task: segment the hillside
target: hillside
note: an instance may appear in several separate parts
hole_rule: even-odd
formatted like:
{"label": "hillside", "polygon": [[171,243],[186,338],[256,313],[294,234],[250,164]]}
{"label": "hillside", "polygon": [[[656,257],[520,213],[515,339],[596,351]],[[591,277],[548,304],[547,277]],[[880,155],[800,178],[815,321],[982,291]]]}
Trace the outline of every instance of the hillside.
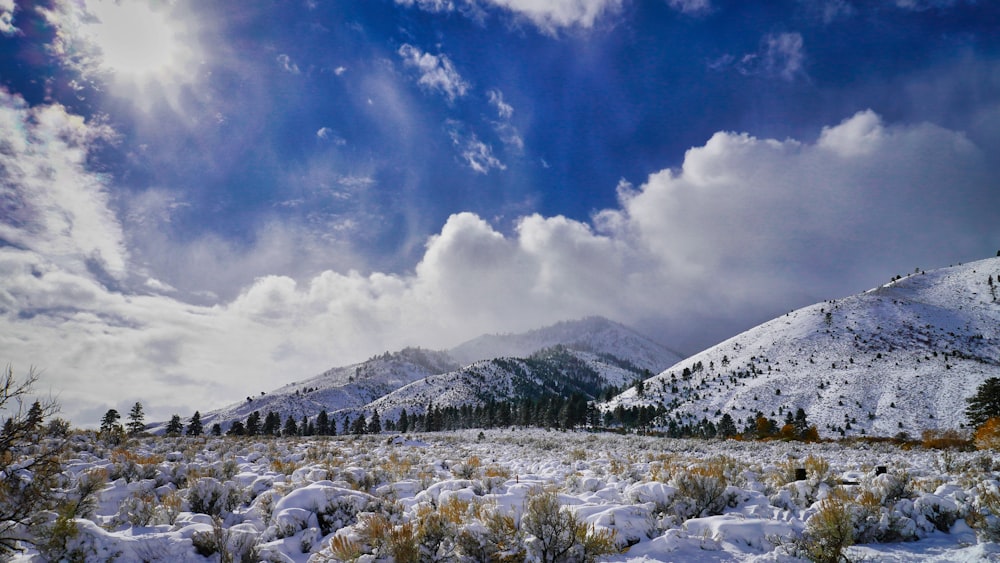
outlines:
{"label": "hillside", "polygon": [[988,376],[1000,376],[1000,281],[1000,258],[989,259],[928,272],[918,272],[860,294],[802,308],[742,333],[677,364],[645,382],[643,397],[631,388],[603,406],[609,408],[664,404],[677,420],[689,424],[706,417],[716,423],[724,412],[731,415],[740,429],[757,411],[781,423],[789,411],[804,408],[810,423],[818,425],[821,435],[859,434],[894,435],[903,431],[915,436],[927,428],[960,428],[964,423],[965,401]]}
{"label": "hillside", "polygon": [[[592,397],[597,387],[621,386],[677,363],[681,356],[622,325],[599,317],[592,317],[577,321],[569,321],[520,334],[480,336],[446,352],[411,348],[374,357],[362,363],[331,369],[321,374],[252,396],[220,410],[201,414],[206,428],[217,422],[226,430],[233,421],[244,420],[254,411],[264,414],[272,410],[285,418],[315,417],[322,409],[333,415],[379,412],[391,416],[403,408],[422,410],[430,401],[439,406],[456,406],[542,393],[579,392]],[[152,431],[162,430],[163,424],[153,426]],[[597,383],[582,381],[596,376]]]}
{"label": "hillside", "polygon": [[485,335],[466,342],[450,350],[448,354],[463,366],[482,360],[505,357],[525,358],[541,350],[559,345],[576,350],[595,353],[605,352],[627,359],[637,367],[656,372],[681,360],[684,356],[659,344],[627,327],[600,317],[589,317],[581,320],[561,322],[547,327],[519,334]]}
{"label": "hillside", "polygon": [[368,412],[378,411],[384,417],[395,418],[404,407],[411,413],[424,411],[429,404],[439,407],[460,407],[464,405],[482,405],[491,402],[514,401],[524,398],[536,399],[548,395],[567,397],[573,394],[580,394],[588,400],[596,400],[607,387],[625,387],[652,373],[608,353],[598,354],[557,346],[536,353],[526,358],[497,358],[479,361],[453,372],[432,376],[410,384],[367,405],[364,410]]}

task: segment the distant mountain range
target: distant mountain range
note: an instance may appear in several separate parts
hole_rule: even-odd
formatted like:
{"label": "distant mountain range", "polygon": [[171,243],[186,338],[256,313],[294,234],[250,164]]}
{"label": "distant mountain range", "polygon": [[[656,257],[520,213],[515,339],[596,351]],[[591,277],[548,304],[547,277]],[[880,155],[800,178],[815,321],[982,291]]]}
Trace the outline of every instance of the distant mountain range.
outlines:
{"label": "distant mountain range", "polygon": [[243,421],[254,411],[264,414],[273,411],[283,418],[315,417],[321,410],[338,419],[377,412],[384,418],[394,418],[404,407],[411,413],[424,411],[429,404],[440,407],[469,405],[550,394],[580,393],[592,401],[600,389],[631,385],[634,381],[647,378],[680,361],[683,356],[620,324],[597,316],[575,321],[565,322],[519,334],[483,335],[445,352],[411,348],[374,357],[362,363],[332,369],[308,379],[295,382],[201,416],[206,428],[217,421],[226,430],[233,421]]}
{"label": "distant mountain range", "polygon": [[[964,423],[965,401],[986,378],[1000,374],[1000,257],[902,277],[858,295],[818,303],[781,316],[687,358],[618,323],[597,317],[560,323],[525,333],[481,336],[444,352],[412,348],[376,356],[362,363],[336,368],[201,416],[206,428],[217,421],[226,430],[233,421],[246,419],[252,412],[275,412],[282,418],[314,418],[322,409],[333,417],[379,414],[384,419],[394,419],[405,408],[410,414],[423,412],[429,407],[463,407],[549,395],[581,395],[604,411],[642,406],[658,408],[657,425],[716,422],[728,412],[740,428],[759,413],[778,421],[801,408],[823,436],[917,434],[928,428],[960,428]],[[604,394],[609,388],[620,393],[609,398]]]}

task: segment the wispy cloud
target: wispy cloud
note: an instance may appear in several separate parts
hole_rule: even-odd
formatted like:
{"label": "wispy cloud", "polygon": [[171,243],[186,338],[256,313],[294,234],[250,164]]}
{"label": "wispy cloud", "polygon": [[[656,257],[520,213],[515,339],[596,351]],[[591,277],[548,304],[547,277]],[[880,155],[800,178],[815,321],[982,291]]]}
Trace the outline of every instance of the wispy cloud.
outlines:
{"label": "wispy cloud", "polygon": [[415,68],[419,73],[418,84],[430,90],[436,91],[442,94],[451,102],[460,97],[464,96],[469,88],[469,84],[460,76],[449,58],[445,54],[431,55],[410,44],[404,44],[399,48],[398,53],[407,67]]}
{"label": "wispy cloud", "polygon": [[756,52],[747,53],[739,57],[728,54],[722,56],[710,62],[708,66],[714,70],[724,70],[732,68],[744,75],[756,75],[781,78],[790,82],[806,75],[805,67],[806,57],[802,35],[798,31],[778,34],[767,34],[761,39],[759,48]]}
{"label": "wispy cloud", "polygon": [[712,10],[711,0],[667,0],[668,5],[672,8],[683,13],[693,15],[698,15],[706,13]]}
{"label": "wispy cloud", "polygon": [[285,54],[279,54],[276,58],[276,60],[283,70],[289,73],[294,74],[300,74],[300,70],[297,64],[291,59],[289,55]]}
{"label": "wispy cloud", "polygon": [[462,159],[471,169],[480,174],[486,174],[492,169],[503,170],[507,168],[494,154],[491,146],[481,141],[474,132],[466,130],[461,123],[452,120],[446,124],[448,132],[453,144],[457,148]]}
{"label": "wispy cloud", "polygon": [[[548,34],[555,34],[566,28],[576,27],[585,29],[592,28],[600,17],[619,12],[623,0],[466,0],[463,7],[468,13],[478,16],[483,8],[499,8],[521,18],[528,20],[541,31]],[[396,0],[397,4],[409,7],[415,7],[433,13],[450,12],[456,10],[456,3],[449,0]],[[693,6],[709,0],[669,0],[673,3],[685,6],[689,4]]]}

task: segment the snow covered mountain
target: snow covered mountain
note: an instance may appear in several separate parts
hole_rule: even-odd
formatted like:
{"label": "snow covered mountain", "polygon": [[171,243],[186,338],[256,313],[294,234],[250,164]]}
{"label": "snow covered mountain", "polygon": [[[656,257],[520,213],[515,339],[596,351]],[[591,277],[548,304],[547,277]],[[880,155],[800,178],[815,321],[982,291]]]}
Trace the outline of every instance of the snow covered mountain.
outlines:
{"label": "snow covered mountain", "polygon": [[656,373],[664,366],[672,365],[685,357],[624,326],[601,317],[589,317],[581,320],[561,322],[551,326],[519,334],[485,335],[466,342],[450,350],[449,354],[463,366],[482,360],[505,357],[525,358],[543,349],[561,345],[574,350],[598,353],[610,353],[627,360],[642,369],[647,369]]}
{"label": "snow covered mountain", "polygon": [[514,398],[524,394],[577,392],[593,397],[593,389],[624,385],[658,372],[680,360],[682,356],[620,324],[598,317],[592,317],[576,321],[569,321],[521,334],[482,336],[448,351],[435,351],[413,348],[374,357],[362,363],[332,369],[308,379],[292,383],[201,416],[205,428],[218,421],[225,430],[234,420],[244,421],[254,411],[264,414],[273,411],[284,420],[291,416],[297,420],[315,417],[322,409],[333,415],[381,412],[383,417],[418,404],[420,412],[432,399],[436,406],[454,406],[501,398]]}
{"label": "snow covered mountain", "polygon": [[365,411],[382,413],[383,417],[395,418],[404,407],[411,413],[422,412],[431,404],[437,407],[460,407],[464,405],[482,405],[491,402],[515,401],[525,398],[538,398],[548,395],[567,397],[576,393],[590,400],[598,400],[603,391],[610,387],[621,388],[651,376],[652,372],[608,353],[592,353],[558,345],[523,358],[504,357],[478,361],[454,372],[430,376],[401,388],[367,405]]}
{"label": "snow covered mountain", "polygon": [[812,305],[772,320],[684,360],[645,382],[641,398],[636,389],[629,389],[603,407],[663,404],[679,424],[694,423],[704,418],[717,423],[724,412],[731,415],[740,429],[757,411],[781,424],[789,412],[802,408],[824,436],[861,434],[891,436],[904,431],[915,437],[928,428],[960,428],[964,423],[965,401],[987,377],[1000,376],[1000,257],[927,272],[918,272],[857,295]]}

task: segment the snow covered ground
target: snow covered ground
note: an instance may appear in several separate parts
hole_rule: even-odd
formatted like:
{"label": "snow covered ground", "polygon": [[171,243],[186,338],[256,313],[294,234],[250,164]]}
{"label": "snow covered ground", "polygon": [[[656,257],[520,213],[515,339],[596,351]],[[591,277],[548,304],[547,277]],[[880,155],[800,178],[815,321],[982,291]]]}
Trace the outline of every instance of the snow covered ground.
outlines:
{"label": "snow covered ground", "polygon": [[[240,438],[145,438],[116,449],[101,445],[90,433],[76,436],[64,464],[71,498],[86,482],[97,483],[94,509],[55,536],[42,551],[32,548],[15,557],[15,561],[44,561],[76,556],[88,561],[280,561],[284,562],[541,560],[564,542],[565,554],[548,560],[637,562],[658,561],[799,561],[831,532],[821,524],[841,516],[858,544],[846,549],[851,561],[1000,561],[1000,524],[999,460],[989,452],[943,452],[875,444],[703,441],[581,432],[492,430],[413,435],[280,439]],[[558,512],[545,515],[540,498],[556,499]],[[798,468],[806,469],[806,480],[794,480]],[[559,533],[559,523],[576,526]]]}

